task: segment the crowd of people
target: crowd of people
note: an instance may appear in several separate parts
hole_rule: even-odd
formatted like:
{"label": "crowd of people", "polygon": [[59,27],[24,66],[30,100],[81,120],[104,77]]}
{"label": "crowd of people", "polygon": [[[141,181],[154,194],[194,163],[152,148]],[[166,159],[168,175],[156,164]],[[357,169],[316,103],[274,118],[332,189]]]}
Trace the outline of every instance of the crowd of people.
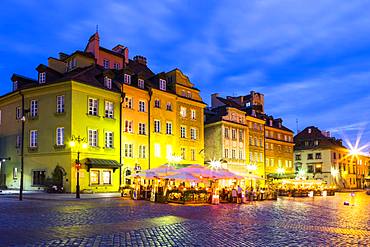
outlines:
{"label": "crowd of people", "polygon": [[244,203],[254,201],[271,200],[275,200],[277,199],[277,195],[276,191],[269,187],[264,188],[262,187],[258,188],[249,187],[243,188],[239,185],[237,186],[229,187],[225,187],[220,190],[219,193],[220,202],[240,203]]}

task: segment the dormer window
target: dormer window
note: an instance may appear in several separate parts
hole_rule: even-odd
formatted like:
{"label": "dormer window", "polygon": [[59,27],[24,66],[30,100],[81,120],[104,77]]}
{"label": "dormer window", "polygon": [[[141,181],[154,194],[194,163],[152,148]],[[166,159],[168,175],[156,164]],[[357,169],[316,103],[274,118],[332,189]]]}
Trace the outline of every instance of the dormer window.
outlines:
{"label": "dormer window", "polygon": [[131,76],[127,74],[124,74],[124,83],[127,84],[131,84]]}
{"label": "dormer window", "polygon": [[138,79],[138,87],[144,89],[144,80],[142,79]]}
{"label": "dormer window", "polygon": [[311,128],[309,128],[308,131],[309,135],[312,131]]}
{"label": "dormer window", "polygon": [[190,98],[192,98],[192,94],[189,90],[187,93],[187,97]]}
{"label": "dormer window", "polygon": [[13,91],[19,90],[18,89],[18,81],[14,81],[13,84]]}
{"label": "dormer window", "polygon": [[159,86],[160,90],[166,91],[166,81],[162,79],[159,79]]}
{"label": "dormer window", "polygon": [[39,73],[39,77],[38,80],[39,78],[39,83],[42,84],[46,82],[46,72],[41,72]]}
{"label": "dormer window", "polygon": [[113,88],[112,87],[112,79],[106,76],[104,78],[104,86],[108,88],[109,89]]}
{"label": "dormer window", "polygon": [[273,125],[273,121],[271,120],[269,120],[269,126],[272,126]]}
{"label": "dormer window", "polygon": [[105,69],[109,69],[110,68],[110,64],[109,60],[105,59],[103,61],[103,66]]}

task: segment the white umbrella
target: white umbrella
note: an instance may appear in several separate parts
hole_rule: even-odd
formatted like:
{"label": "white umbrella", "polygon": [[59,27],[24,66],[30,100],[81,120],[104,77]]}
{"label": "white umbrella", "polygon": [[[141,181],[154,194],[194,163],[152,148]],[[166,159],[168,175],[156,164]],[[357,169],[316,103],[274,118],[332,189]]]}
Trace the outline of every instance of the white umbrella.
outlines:
{"label": "white umbrella", "polygon": [[175,174],[174,174],[166,176],[166,177],[163,178],[167,179],[171,179],[183,181],[192,181],[197,182],[201,181],[200,179],[196,177],[189,173],[185,172],[180,172]]}

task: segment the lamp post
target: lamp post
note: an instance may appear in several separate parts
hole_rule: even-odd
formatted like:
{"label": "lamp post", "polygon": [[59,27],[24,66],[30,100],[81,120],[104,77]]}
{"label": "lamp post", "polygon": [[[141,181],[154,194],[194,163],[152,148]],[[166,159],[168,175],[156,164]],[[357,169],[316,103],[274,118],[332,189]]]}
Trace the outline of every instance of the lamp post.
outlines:
{"label": "lamp post", "polygon": [[86,149],[87,147],[86,138],[78,136],[76,137],[74,136],[73,135],[69,144],[71,148],[77,146],[77,157],[75,166],[77,174],[76,181],[76,198],[80,198],[80,187],[79,180],[80,176],[79,171],[81,167],[80,158],[80,148]]}

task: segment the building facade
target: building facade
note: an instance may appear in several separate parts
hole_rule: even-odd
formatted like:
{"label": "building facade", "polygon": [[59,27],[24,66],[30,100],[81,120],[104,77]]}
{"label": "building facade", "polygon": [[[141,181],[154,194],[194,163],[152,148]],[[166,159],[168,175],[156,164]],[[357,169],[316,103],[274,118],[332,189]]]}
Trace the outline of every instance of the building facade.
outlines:
{"label": "building facade", "polygon": [[343,145],[341,140],[330,136],[329,132],[319,130],[316,126],[309,126],[299,133],[294,137],[295,145],[294,151],[295,155],[294,160],[295,169],[297,172],[301,171],[303,177],[309,179],[319,179],[325,181],[328,185],[332,185],[341,188],[363,188],[367,185],[366,178],[369,174],[369,165],[370,157],[363,155],[354,153]]}
{"label": "building facade", "polygon": [[[125,177],[133,172],[156,167],[171,162],[173,158],[179,156],[178,163],[189,164],[204,164],[204,139],[203,110],[205,106],[200,96],[199,91],[179,69],[155,74],[148,68],[146,57],[136,55],[132,60],[128,56],[128,48],[119,44],[111,50],[101,47],[99,34],[95,33],[90,38],[84,51],[77,51],[71,54],[60,53],[58,58],[48,58],[48,65],[41,64],[37,67],[38,79],[36,80],[13,74],[13,92],[0,97],[0,157],[10,157],[9,161],[1,162],[1,185],[11,188],[19,188],[19,180],[22,143],[24,143],[24,182],[26,190],[43,190],[51,180],[56,178],[67,192],[74,192],[76,187],[76,160],[78,155],[81,164],[80,173],[80,184],[81,190],[100,192],[117,191],[120,185],[126,181]],[[24,120],[24,139],[21,135],[21,124]],[[25,99],[22,106],[22,94]]]}

